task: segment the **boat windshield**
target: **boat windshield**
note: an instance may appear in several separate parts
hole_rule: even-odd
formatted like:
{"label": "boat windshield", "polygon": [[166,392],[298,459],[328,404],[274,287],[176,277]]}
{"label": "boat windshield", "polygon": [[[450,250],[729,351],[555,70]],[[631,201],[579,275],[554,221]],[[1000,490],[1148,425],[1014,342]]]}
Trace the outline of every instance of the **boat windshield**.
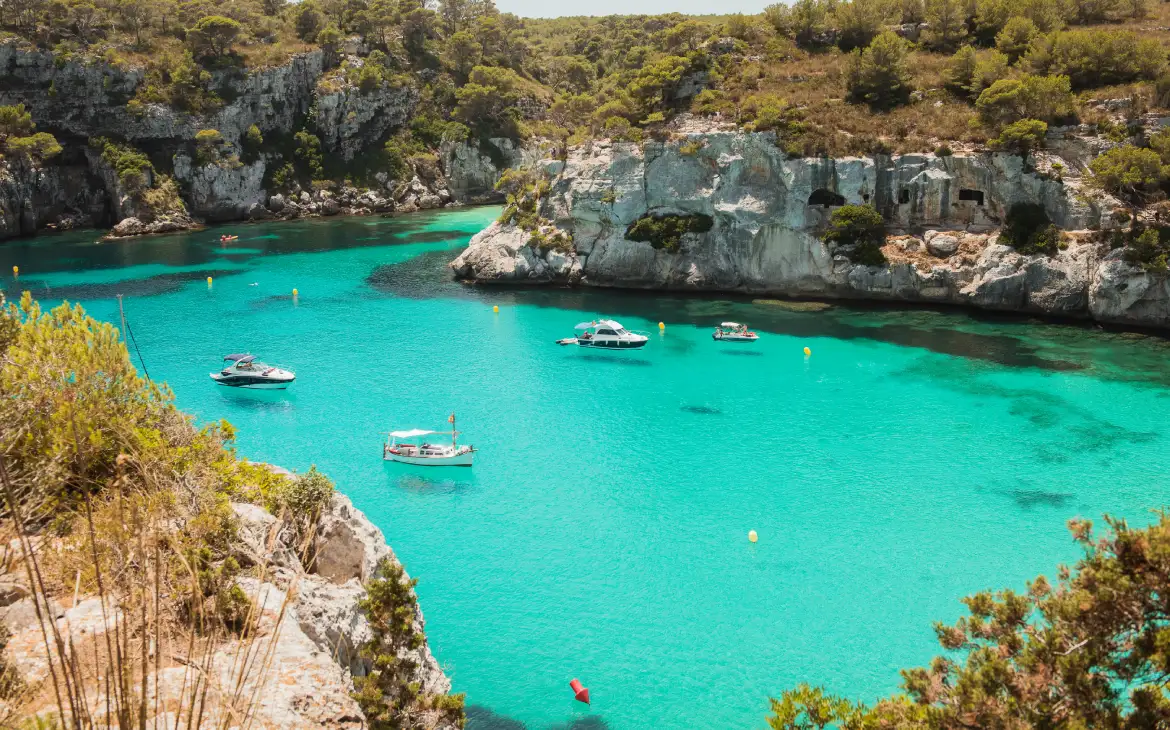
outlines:
{"label": "boat windshield", "polygon": [[264,370],[270,368],[267,364],[261,361],[255,359],[246,362],[238,361],[235,364],[236,369],[241,370]]}

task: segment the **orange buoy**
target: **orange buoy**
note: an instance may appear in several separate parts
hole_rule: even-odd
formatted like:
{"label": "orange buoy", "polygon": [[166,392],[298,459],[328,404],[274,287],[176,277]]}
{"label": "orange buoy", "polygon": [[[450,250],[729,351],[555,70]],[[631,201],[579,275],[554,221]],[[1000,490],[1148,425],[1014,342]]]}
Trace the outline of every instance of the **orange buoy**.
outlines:
{"label": "orange buoy", "polygon": [[590,702],[589,690],[583,686],[578,679],[575,678],[570,681],[570,686],[574,693],[575,699],[588,705]]}

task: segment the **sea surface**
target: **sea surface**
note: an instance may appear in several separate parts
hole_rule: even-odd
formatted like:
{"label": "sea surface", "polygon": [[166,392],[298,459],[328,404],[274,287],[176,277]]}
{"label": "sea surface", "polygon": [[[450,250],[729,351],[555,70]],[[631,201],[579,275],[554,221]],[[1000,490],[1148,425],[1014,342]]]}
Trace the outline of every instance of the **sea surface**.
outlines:
{"label": "sea surface", "polygon": [[[898,689],[900,668],[922,665],[939,651],[930,625],[961,616],[960,597],[981,589],[1015,587],[1078,557],[1065,521],[1111,513],[1145,524],[1167,501],[1165,470],[1170,451],[1170,343],[1157,337],[951,311],[835,307],[797,312],[772,301],[596,291],[480,289],[454,283],[445,265],[499,209],[475,208],[394,218],[336,219],[223,227],[191,234],[103,243],[88,231],[0,244],[0,283],[10,294],[27,287],[44,302],[79,301],[97,318],[118,323],[118,293],[147,373],[172,387],[179,406],[204,422],[223,418],[236,424],[240,454],[302,471],[315,463],[379,525],[418,585],[430,646],[468,701],[471,730],[763,728],[770,696],[805,680],[854,699],[871,700]],[[442,428],[453,411],[464,441],[478,449],[473,469],[429,469],[382,462],[383,433],[396,428]],[[208,376],[229,352],[250,352],[298,373],[288,392],[248,392],[216,386]],[[599,353],[554,344],[582,321],[608,315],[652,338],[643,352]],[[753,346],[713,342],[712,327],[723,320],[745,321],[762,334]],[[577,677],[592,692],[592,707],[574,702],[568,682]],[[240,240],[221,246],[225,231]]]}

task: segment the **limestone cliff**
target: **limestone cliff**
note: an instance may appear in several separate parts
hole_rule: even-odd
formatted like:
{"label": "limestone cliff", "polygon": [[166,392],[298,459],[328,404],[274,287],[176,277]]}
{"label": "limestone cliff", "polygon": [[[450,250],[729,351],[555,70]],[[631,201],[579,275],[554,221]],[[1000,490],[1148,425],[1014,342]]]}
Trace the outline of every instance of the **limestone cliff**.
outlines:
{"label": "limestone cliff", "polygon": [[[570,149],[565,160],[544,164],[551,177],[551,190],[540,202],[539,214],[572,238],[569,251],[547,246],[516,226],[495,224],[473,238],[469,248],[451,264],[458,277],[482,283],[553,283],[591,286],[720,291],[800,297],[853,298],[947,303],[1158,327],[1170,326],[1170,286],[1164,276],[1141,272],[1094,238],[1087,229],[1111,229],[1116,201],[1085,195],[1080,186],[1084,158],[1073,135],[1052,146],[1070,152],[1065,158],[1049,154],[1030,161],[1008,154],[899,155],[830,159],[788,158],[770,134],[723,131],[682,132],[669,139],[640,144],[602,141]],[[887,266],[858,265],[820,239],[832,210],[845,204],[870,203],[883,212],[896,234],[885,247]],[[1059,228],[1073,232],[1056,256],[1022,255],[998,242],[995,232],[1015,203],[1038,203]],[[685,233],[676,252],[625,238],[629,225],[647,215],[708,215],[713,224],[707,233]]]}
{"label": "limestone cliff", "polygon": [[[438,170],[422,169],[412,160],[404,173],[379,172],[362,187],[349,184],[350,166],[370,176],[368,160],[389,136],[410,122],[420,95],[414,86],[385,82],[363,89],[349,82],[337,63],[355,70],[364,62],[359,58],[332,59],[320,49],[303,53],[274,68],[214,70],[207,84],[223,101],[211,111],[193,114],[161,103],[144,103],[136,97],[147,82],[144,70],[94,59],[64,58],[13,40],[0,43],[0,104],[25,104],[39,130],[54,133],[67,152],[36,170],[22,170],[0,162],[0,240],[49,228],[111,225],[115,236],[183,229],[207,222],[262,218],[409,211],[477,200],[489,195],[496,178],[505,167],[532,161],[538,156],[507,140],[495,140],[487,158],[478,147],[461,142],[444,143]],[[147,154],[158,174],[175,180],[182,205],[144,215],[86,143],[100,136]],[[319,140],[322,155],[335,164],[333,187],[272,182],[273,173],[296,160],[289,145],[297,131],[310,130]],[[196,164],[195,135],[206,128],[221,133],[223,159],[217,164]],[[264,148],[242,156],[248,130],[254,125],[264,139]]]}

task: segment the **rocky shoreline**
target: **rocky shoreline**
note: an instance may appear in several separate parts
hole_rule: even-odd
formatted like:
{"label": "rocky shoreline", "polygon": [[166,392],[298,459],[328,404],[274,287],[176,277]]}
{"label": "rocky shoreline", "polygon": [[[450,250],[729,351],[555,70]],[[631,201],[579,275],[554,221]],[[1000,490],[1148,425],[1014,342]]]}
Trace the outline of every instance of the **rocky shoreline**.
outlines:
{"label": "rocky shoreline", "polygon": [[[341,493],[335,492],[318,522],[315,555],[310,565],[303,564],[288,532],[275,516],[256,504],[231,503],[237,526],[237,541],[232,547],[235,558],[246,571],[236,582],[260,610],[258,655],[271,655],[268,671],[248,674],[245,692],[259,696],[253,719],[254,728],[309,727],[359,729],[369,725],[354,696],[354,678],[369,674],[372,664],[358,650],[372,637],[370,624],[358,603],[368,594],[363,584],[383,559],[398,563],[380,530]],[[25,687],[35,687],[48,680],[49,664],[39,623],[22,572],[0,574],[0,620],[11,634],[4,654]],[[113,630],[118,609],[89,596],[76,596],[69,604],[50,602],[52,616],[66,641],[78,645]],[[424,695],[447,695],[451,683],[424,641],[419,648],[399,654],[417,667],[410,679]],[[162,708],[180,696],[184,666],[174,666],[161,670],[158,691]],[[240,649],[230,641],[218,648],[209,663],[217,671],[229,676]],[[418,718],[420,727],[455,730],[437,711],[432,718]],[[425,627],[421,610],[416,610],[412,628],[421,633]],[[263,565],[258,577],[245,577]],[[98,696],[101,687],[94,687],[91,696]],[[157,719],[165,725],[165,711]]]}
{"label": "rocky shoreline", "polygon": [[[1126,263],[1122,250],[1109,247],[1100,232],[1121,227],[1122,204],[1106,196],[1087,194],[1080,181],[1095,141],[1058,130],[1048,152],[1031,161],[1003,153],[920,154],[831,159],[786,158],[770,133],[685,130],[669,139],[638,144],[602,141],[570,149],[566,160],[541,163],[550,185],[537,211],[545,226],[538,236],[516,224],[496,223],[476,235],[451,267],[457,279],[480,284],[531,284],[715,292],[816,299],[856,299],[947,304],[1154,328],[1170,327],[1170,284],[1166,276]],[[846,204],[872,204],[885,214],[892,233],[882,250],[888,263],[877,266],[851,262],[848,252],[834,249],[820,239],[833,208]],[[1019,202],[1038,205],[1064,233],[1061,248],[1053,255],[1026,255],[999,243],[999,229],[1011,207]],[[684,233],[676,251],[625,238],[631,225],[645,216],[708,216],[709,231]],[[554,230],[572,242],[566,247],[547,244]]]}

